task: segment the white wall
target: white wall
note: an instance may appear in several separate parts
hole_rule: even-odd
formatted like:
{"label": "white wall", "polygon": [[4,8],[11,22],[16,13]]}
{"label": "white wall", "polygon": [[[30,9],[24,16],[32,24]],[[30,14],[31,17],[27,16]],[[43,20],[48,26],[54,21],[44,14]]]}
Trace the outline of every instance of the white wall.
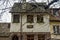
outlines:
{"label": "white wall", "polygon": [[[11,23],[10,32],[20,32],[20,28],[21,24],[19,23],[13,23],[13,15],[15,14],[13,14],[11,19]],[[17,14],[17,13],[16,12],[16,14]],[[20,20],[21,22],[21,19]]]}
{"label": "white wall", "polygon": [[[49,23],[49,15],[45,15],[43,16],[44,18],[44,23],[37,23],[37,14],[22,14],[22,31],[25,32],[50,32]],[[11,32],[20,32],[21,22],[20,23],[11,23],[10,33]],[[34,23],[27,23],[27,15],[34,15]],[[27,28],[27,25],[33,25],[33,28],[29,28],[31,29]],[[21,19],[19,20],[21,21]],[[38,15],[39,15],[39,14],[38,13]]]}

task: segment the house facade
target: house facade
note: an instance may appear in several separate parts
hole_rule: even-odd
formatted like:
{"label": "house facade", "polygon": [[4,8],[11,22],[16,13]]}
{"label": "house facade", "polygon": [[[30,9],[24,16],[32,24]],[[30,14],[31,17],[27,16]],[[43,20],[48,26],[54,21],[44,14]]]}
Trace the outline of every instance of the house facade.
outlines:
{"label": "house facade", "polygon": [[[11,15],[12,13],[11,19],[11,23],[0,23],[0,40],[60,40],[60,30],[59,32],[60,28],[60,19],[58,17],[60,16],[58,15],[60,12],[59,8],[58,10],[57,8],[58,12],[57,14],[56,10],[54,13],[53,9],[47,9],[43,8],[46,6],[46,3],[28,3],[23,0],[23,3],[14,3],[14,4],[11,10],[10,11]],[[55,9],[54,8],[54,10],[55,10]]]}
{"label": "house facade", "polygon": [[51,38],[50,33],[49,20],[49,16],[48,12],[44,9],[44,6],[47,4],[43,3],[36,3],[40,6],[39,7],[33,3],[26,3],[22,2],[24,3],[15,3],[12,8],[10,12],[11,12],[12,16],[12,21],[10,29],[11,36],[10,34],[10,40],[50,40]]}

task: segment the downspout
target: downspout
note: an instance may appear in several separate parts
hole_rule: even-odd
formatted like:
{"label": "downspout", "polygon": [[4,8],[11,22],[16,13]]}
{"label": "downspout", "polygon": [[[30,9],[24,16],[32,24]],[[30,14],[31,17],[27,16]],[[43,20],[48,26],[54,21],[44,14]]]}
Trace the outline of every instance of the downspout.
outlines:
{"label": "downspout", "polygon": [[[21,29],[20,27],[21,34],[21,38],[20,36],[21,40],[23,40],[22,36],[23,38],[23,36],[22,32],[23,34],[22,29],[22,13],[20,13],[21,15]],[[23,5],[21,5],[23,10],[22,11],[26,8],[24,7],[26,2],[26,0],[21,0]]]}
{"label": "downspout", "polygon": [[21,35],[20,39],[22,40],[22,12],[20,16],[21,20],[21,25],[20,29],[21,33],[20,35]]}

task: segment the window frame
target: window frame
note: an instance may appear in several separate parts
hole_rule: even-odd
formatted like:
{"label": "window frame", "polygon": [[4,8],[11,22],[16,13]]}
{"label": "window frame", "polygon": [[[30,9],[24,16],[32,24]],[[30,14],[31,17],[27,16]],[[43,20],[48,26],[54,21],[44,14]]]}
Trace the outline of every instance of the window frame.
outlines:
{"label": "window frame", "polygon": [[59,16],[59,10],[57,9],[53,9],[53,15],[58,16]]}
{"label": "window frame", "polygon": [[[37,15],[37,23],[43,23],[44,21],[43,15]],[[39,17],[40,17],[40,18],[39,19]],[[40,21],[39,22],[39,20],[40,20]]]}
{"label": "window frame", "polygon": [[53,33],[56,34],[60,34],[60,30],[59,32],[60,29],[60,26],[58,25],[53,25]]}
{"label": "window frame", "polygon": [[[27,23],[34,23],[34,15],[28,15],[27,16]],[[29,16],[31,17],[31,19],[28,17]],[[30,19],[30,20],[29,21],[29,19]]]}
{"label": "window frame", "polygon": [[[13,23],[19,23],[20,22],[20,15],[19,14],[15,14],[13,15]],[[18,20],[16,21],[16,20]],[[17,17],[16,16],[17,16]],[[16,17],[16,18],[15,18]]]}

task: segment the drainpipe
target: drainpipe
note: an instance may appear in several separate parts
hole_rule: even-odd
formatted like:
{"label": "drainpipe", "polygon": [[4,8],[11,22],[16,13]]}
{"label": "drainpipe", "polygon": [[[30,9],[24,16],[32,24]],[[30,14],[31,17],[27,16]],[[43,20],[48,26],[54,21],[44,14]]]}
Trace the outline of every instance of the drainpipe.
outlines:
{"label": "drainpipe", "polygon": [[20,29],[21,33],[20,35],[21,35],[20,39],[22,40],[22,12],[20,16],[21,20],[21,25]]}
{"label": "drainpipe", "polygon": [[[27,7],[25,6],[26,0],[22,0],[22,4],[24,5],[21,5],[23,10],[22,11]],[[20,13],[21,15],[21,40],[23,39],[22,36],[23,36],[22,32],[23,34],[22,29],[22,13]]]}

